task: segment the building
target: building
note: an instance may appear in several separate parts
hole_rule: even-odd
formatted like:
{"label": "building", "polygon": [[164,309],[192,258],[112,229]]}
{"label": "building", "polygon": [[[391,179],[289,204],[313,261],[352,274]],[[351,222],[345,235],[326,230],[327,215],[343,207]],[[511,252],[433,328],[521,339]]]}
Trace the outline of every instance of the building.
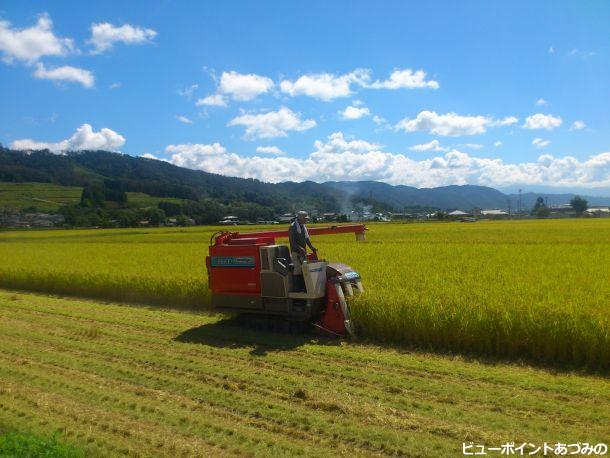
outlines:
{"label": "building", "polygon": [[510,217],[509,213],[505,210],[499,209],[488,209],[486,210],[481,210],[480,212],[480,216],[482,217],[493,218],[497,218]]}
{"label": "building", "polygon": [[236,216],[225,216],[221,221],[220,219],[219,224],[224,225],[236,225],[240,224],[240,219]]}
{"label": "building", "polygon": [[295,214],[293,213],[285,213],[277,218],[280,224],[281,223],[291,223],[294,218],[295,218]]}
{"label": "building", "polygon": [[455,210],[449,213],[448,212],[448,216],[454,218],[467,217],[472,216],[471,214],[464,212],[460,210]]}
{"label": "building", "polygon": [[590,207],[585,211],[585,215],[587,216],[600,217],[610,217],[610,207],[596,206],[594,207]]}

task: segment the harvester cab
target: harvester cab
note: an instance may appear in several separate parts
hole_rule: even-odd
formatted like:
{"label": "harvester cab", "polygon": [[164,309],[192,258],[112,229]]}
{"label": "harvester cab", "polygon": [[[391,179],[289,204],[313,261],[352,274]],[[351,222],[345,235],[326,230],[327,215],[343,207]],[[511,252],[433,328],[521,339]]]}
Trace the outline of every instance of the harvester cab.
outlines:
{"label": "harvester cab", "polygon": [[[286,245],[276,244],[275,238],[288,237],[288,230],[244,233],[226,231],[214,234],[211,239],[206,264],[212,301],[212,308],[217,311],[281,319],[294,323],[312,323],[325,334],[354,336],[354,328],[350,318],[349,301],[355,294],[364,292],[360,274],[345,264],[328,262],[310,253],[302,265],[303,281],[295,281],[290,250]],[[310,235],[354,233],[357,240],[364,240],[365,225],[339,225],[327,227],[316,227],[308,229]]]}

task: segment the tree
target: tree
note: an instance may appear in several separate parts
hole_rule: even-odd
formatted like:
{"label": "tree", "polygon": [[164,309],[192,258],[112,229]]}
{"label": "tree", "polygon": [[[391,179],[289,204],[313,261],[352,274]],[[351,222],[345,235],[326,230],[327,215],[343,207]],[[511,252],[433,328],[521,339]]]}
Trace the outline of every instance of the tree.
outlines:
{"label": "tree", "polygon": [[532,210],[531,215],[539,217],[548,217],[550,213],[550,210],[546,204],[543,198],[544,197],[538,197],[534,206]]}
{"label": "tree", "polygon": [[167,201],[160,201],[157,207],[165,212],[166,216],[171,217],[182,215],[183,211],[182,209],[182,205],[178,203]]}
{"label": "tree", "polygon": [[588,207],[588,201],[584,199],[578,195],[576,195],[572,200],[571,198],[570,204],[574,210],[577,215],[581,216]]}
{"label": "tree", "polygon": [[105,188],[98,183],[94,183],[85,185],[81,194],[81,205],[83,206],[95,208],[98,207],[104,207],[105,195]]}
{"label": "tree", "polygon": [[165,223],[166,219],[166,216],[163,210],[156,208],[151,208],[153,209],[149,209],[146,213],[146,216],[148,219],[151,226],[158,226],[162,223]]}

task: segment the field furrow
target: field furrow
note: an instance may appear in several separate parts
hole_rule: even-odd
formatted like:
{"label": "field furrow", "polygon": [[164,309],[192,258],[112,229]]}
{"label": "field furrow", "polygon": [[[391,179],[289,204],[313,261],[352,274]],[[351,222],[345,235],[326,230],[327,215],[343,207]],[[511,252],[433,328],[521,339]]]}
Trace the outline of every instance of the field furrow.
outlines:
{"label": "field furrow", "polygon": [[219,318],[200,314],[0,291],[0,423],[41,435],[58,431],[64,440],[87,449],[92,455],[191,455],[208,456],[239,455],[453,456],[461,450],[461,443],[471,441],[493,445],[509,440],[530,442],[575,439],[592,442],[604,440],[610,433],[610,385],[605,377],[550,372],[526,366],[465,361],[455,357],[322,340],[313,337],[254,332]]}

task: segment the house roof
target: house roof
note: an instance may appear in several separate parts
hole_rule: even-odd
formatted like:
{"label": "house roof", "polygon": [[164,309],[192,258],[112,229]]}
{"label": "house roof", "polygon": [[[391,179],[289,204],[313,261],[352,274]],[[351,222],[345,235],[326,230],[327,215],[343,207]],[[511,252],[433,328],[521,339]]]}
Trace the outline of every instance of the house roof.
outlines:
{"label": "house roof", "polygon": [[469,214],[460,210],[455,210],[451,212],[450,211],[449,216],[465,216]]}
{"label": "house roof", "polygon": [[505,210],[499,209],[492,209],[488,210],[483,210],[480,212],[484,215],[508,215],[508,214]]}

